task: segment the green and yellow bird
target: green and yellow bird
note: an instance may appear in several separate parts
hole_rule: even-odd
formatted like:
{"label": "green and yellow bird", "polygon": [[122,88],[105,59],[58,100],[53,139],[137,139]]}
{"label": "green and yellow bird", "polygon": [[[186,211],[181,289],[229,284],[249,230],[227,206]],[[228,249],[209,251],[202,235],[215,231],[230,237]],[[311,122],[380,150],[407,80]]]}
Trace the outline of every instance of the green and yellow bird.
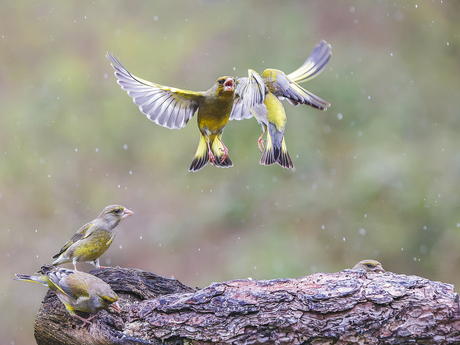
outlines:
{"label": "green and yellow bird", "polygon": [[185,126],[192,117],[197,113],[197,122],[200,133],[200,139],[195,156],[188,170],[194,172],[200,170],[209,162],[215,166],[225,168],[232,167],[233,163],[228,155],[228,150],[222,140],[223,131],[228,122],[236,95],[235,90],[235,77],[227,76],[218,78],[214,86],[207,91],[199,92],[178,89],[153,83],[135,76],[128,71],[114,56],[107,53],[106,57],[109,59],[114,69],[118,84],[132,97],[134,102],[148,119],[161,126],[173,129],[179,129]]}
{"label": "green and yellow bird", "polygon": [[[294,168],[285,143],[284,134],[287,119],[284,108],[280,100],[286,99],[293,105],[306,104],[321,110],[326,110],[331,105],[322,99],[301,87],[298,83],[302,83],[316,77],[325,67],[331,56],[331,46],[323,39],[314,49],[312,53],[302,66],[295,71],[287,75],[282,71],[275,69],[265,69],[261,76],[256,72],[250,69],[247,78],[238,78],[237,83],[237,92],[241,97],[236,103],[230,118],[238,120],[254,116],[262,126],[263,133],[258,140],[259,151],[263,152],[260,162],[263,166],[277,163],[284,168]],[[266,146],[264,149],[262,138],[268,128]]]}
{"label": "green and yellow bird", "polygon": [[65,263],[72,262],[76,271],[76,262],[87,262],[93,264],[96,268],[100,268],[99,261],[99,257],[109,248],[115,237],[117,228],[122,220],[134,214],[132,211],[120,205],[109,205],[103,209],[99,216],[92,221],[82,226],[73,236],[61,249],[57,254],[51,258],[55,259],[51,264],[55,266]]}
{"label": "green and yellow bird", "polygon": [[32,282],[42,284],[55,292],[57,296],[64,305],[70,315],[83,321],[84,325],[91,324],[90,320],[94,318],[96,314],[86,319],[76,314],[76,310],[92,314],[104,309],[112,308],[119,312],[120,308],[117,302],[118,298],[117,294],[111,289],[110,285],[99,278],[87,273],[63,268],[54,269],[54,267],[45,265],[41,267],[40,276],[33,276],[21,274],[16,274],[15,280]]}
{"label": "green and yellow bird", "polygon": [[379,262],[375,260],[366,259],[361,261],[355,265],[352,269],[353,270],[364,270],[369,273],[384,273],[386,272],[383,268],[380,262]]}

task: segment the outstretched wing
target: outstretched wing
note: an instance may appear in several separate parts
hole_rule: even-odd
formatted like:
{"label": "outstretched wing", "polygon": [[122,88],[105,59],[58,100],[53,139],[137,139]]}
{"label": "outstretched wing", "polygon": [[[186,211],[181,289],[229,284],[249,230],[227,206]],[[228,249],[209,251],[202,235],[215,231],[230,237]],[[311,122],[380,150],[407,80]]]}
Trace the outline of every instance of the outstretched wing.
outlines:
{"label": "outstretched wing", "polygon": [[253,116],[252,110],[263,107],[266,91],[266,87],[263,80],[256,71],[249,69],[248,72],[248,77],[237,78],[237,89],[236,87],[237,98],[234,103],[232,111],[230,115],[230,120],[238,120],[247,119]]}
{"label": "outstretched wing", "polygon": [[133,75],[112,55],[107,52],[106,56],[110,61],[115,71],[114,73],[118,80],[117,82],[123,90],[127,91],[128,95],[132,97],[134,102],[139,108],[141,112],[158,125],[172,129],[179,129],[185,126],[198,109],[199,99],[205,94],[202,92],[196,92],[178,89],[157,84],[144,80]]}
{"label": "outstretched wing", "polygon": [[329,60],[332,54],[330,45],[326,41],[322,40],[319,44],[316,45],[313,51],[309,57],[302,66],[293,72],[287,75],[287,78],[294,82],[299,83],[305,82],[312,79],[322,72]]}
{"label": "outstretched wing", "polygon": [[263,73],[263,77],[268,87],[278,98],[282,99],[286,98],[290,103],[296,106],[300,104],[307,104],[322,110],[326,110],[331,105],[328,102],[313,94],[297,84],[310,80],[318,75],[325,67],[331,56],[331,46],[327,42],[323,40],[315,47],[312,53],[302,66],[293,72],[287,75],[283,71],[272,69],[266,69]]}
{"label": "outstretched wing", "polygon": [[264,79],[267,71],[271,74],[276,74],[276,84],[275,91],[272,92],[280,99],[287,99],[292,105],[296,106],[300,104],[305,104],[310,105],[321,110],[327,110],[328,107],[330,107],[330,103],[324,100],[305,89],[293,81],[288,78],[282,71],[276,70],[265,70],[263,74]]}

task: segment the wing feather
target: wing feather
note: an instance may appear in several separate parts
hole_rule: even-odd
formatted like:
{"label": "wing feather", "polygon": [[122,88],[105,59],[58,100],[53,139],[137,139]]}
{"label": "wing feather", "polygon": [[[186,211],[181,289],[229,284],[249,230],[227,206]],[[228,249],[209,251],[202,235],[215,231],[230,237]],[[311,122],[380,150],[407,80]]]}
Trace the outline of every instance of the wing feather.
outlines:
{"label": "wing feather", "polygon": [[117,78],[117,82],[123,90],[127,91],[128,95],[133,98],[133,102],[139,107],[140,111],[146,115],[150,120],[161,126],[173,129],[178,129],[185,126],[198,109],[200,98],[204,96],[204,92],[195,92],[186,90],[182,90],[153,83],[132,75],[113,55],[107,53],[106,56],[110,61],[112,66],[115,70],[114,74]]}

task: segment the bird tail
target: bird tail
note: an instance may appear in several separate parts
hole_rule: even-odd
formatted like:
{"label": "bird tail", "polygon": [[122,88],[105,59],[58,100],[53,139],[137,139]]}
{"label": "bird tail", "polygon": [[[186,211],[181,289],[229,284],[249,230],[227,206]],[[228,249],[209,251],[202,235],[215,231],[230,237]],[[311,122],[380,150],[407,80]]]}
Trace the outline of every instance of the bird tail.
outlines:
{"label": "bird tail", "polygon": [[223,143],[220,134],[212,139],[211,148],[211,150],[214,156],[214,162],[211,162],[214,166],[222,168],[226,168],[234,166],[228,154],[225,154],[225,159],[224,156],[224,152],[228,150],[227,149]]}
{"label": "bird tail", "polygon": [[287,150],[287,146],[286,146],[284,137],[283,136],[281,147],[281,151],[278,158],[276,162],[282,167],[288,169],[294,169],[294,166],[290,157]]}
{"label": "bird tail", "polygon": [[260,161],[260,164],[265,165],[271,165],[275,163],[279,164],[282,168],[294,168],[294,166],[287,150],[284,137],[284,127],[282,131],[278,130],[275,124],[269,123],[267,134],[267,139],[266,146]]}
{"label": "bird tail", "polygon": [[[190,172],[195,172],[200,170],[210,161],[208,145],[206,138],[200,133],[200,139],[196,153],[194,158],[188,170]],[[219,135],[210,140],[213,142],[210,145],[211,150],[214,157],[214,162],[210,162],[217,167],[221,167],[225,168],[234,166],[232,162],[228,155],[226,155],[225,159],[222,161],[225,149],[226,149],[221,140]]]}
{"label": "bird tail", "polygon": [[[261,166],[262,165],[266,165],[266,166],[274,164],[276,162],[279,155],[279,146],[277,149],[273,144],[273,142],[270,129],[267,132],[267,136],[266,145],[260,161]],[[271,127],[272,125],[270,122],[269,126]]]}
{"label": "bird tail", "polygon": [[47,276],[34,276],[22,274],[15,274],[16,277],[12,280],[22,281],[26,281],[29,282],[38,283],[45,286],[48,286],[48,281]]}
{"label": "bird tail", "polygon": [[207,144],[206,139],[200,132],[200,138],[197,150],[194,158],[188,170],[190,172],[195,172],[201,170],[209,161],[208,147]]}

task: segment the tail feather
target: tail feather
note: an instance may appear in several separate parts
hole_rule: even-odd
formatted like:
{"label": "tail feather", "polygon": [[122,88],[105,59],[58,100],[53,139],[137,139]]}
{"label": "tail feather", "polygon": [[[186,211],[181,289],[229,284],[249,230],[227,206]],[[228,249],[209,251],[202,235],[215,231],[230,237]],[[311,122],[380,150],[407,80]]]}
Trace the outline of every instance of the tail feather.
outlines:
{"label": "tail feather", "polygon": [[294,169],[294,166],[287,150],[287,147],[285,143],[284,137],[283,136],[281,148],[281,152],[276,162],[278,164],[282,167],[288,169]]}
{"label": "tail feather", "polygon": [[48,286],[48,281],[46,276],[34,276],[22,274],[15,274],[16,277],[12,280],[23,281],[25,281],[34,283],[38,283],[43,285]]}
{"label": "tail feather", "polygon": [[270,129],[267,132],[267,139],[265,148],[261,158],[260,163],[261,165],[265,165],[267,166],[276,163],[277,159],[279,155],[280,149],[274,146],[273,143],[272,137],[270,133]]}
{"label": "tail feather", "polygon": [[223,161],[224,150],[226,149],[221,141],[219,136],[214,137],[210,146],[215,159],[214,158],[214,162],[210,161],[209,156],[208,146],[205,136],[201,135],[199,144],[194,158],[188,170],[190,172],[195,172],[201,169],[210,162],[213,166],[224,168],[232,167],[233,164],[228,154]]}
{"label": "tail feather", "polygon": [[192,161],[190,166],[188,170],[190,172],[195,172],[201,170],[209,161],[209,157],[207,144],[206,139],[202,134],[200,134],[200,138],[197,150],[194,158]]}

